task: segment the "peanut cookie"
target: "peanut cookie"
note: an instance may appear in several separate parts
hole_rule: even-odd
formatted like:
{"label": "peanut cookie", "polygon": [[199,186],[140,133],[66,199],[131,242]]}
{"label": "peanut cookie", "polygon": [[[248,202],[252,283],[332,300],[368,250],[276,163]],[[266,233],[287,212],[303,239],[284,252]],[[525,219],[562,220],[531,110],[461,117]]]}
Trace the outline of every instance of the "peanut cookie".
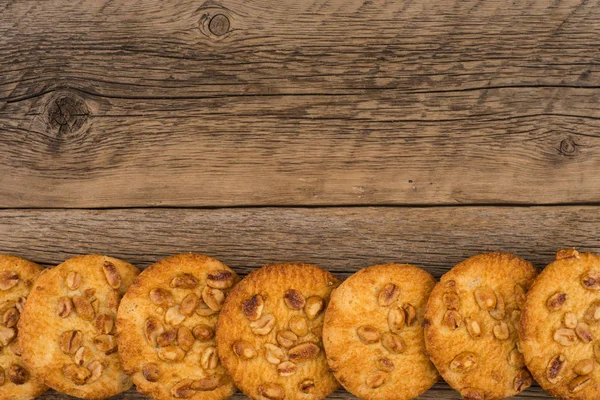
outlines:
{"label": "peanut cookie", "polygon": [[236,273],[217,260],[198,254],[181,254],[168,257],[145,269],[123,297],[117,317],[118,340],[120,356],[126,373],[130,374],[139,391],[159,400],[183,399],[204,400],[221,400],[229,397],[236,391],[230,378],[218,360],[214,337],[214,330],[218,314],[228,293],[239,279]]}
{"label": "peanut cookie", "polygon": [[521,348],[527,365],[537,382],[553,396],[569,399],[589,400],[600,398],[600,256],[589,253],[580,253],[573,249],[566,249],[558,252],[555,261],[546,267],[535,281],[528,293],[521,319],[520,330]]}
{"label": "peanut cookie", "polygon": [[339,386],[329,369],[325,354],[322,348],[322,331],[324,311],[331,292],[339,282],[333,275],[313,265],[288,263],[269,265],[252,272],[234,288],[225,302],[218,321],[216,335],[218,352],[223,364],[237,386],[252,399],[285,400],[303,399],[308,400],[324,398]]}
{"label": "peanut cookie", "polygon": [[538,272],[530,263],[514,255],[506,253],[487,253],[474,256],[458,264],[445,274],[434,288],[428,302],[424,321],[426,346],[431,359],[447,383],[468,400],[488,400],[501,399],[518,394],[531,385],[532,379],[524,364],[518,345],[518,323],[525,300],[525,294]]}
{"label": "peanut cookie", "polygon": [[121,296],[131,284],[139,272],[135,267],[119,259],[98,255],[86,255],[72,258],[57,266],[44,271],[36,281],[24,308],[19,324],[19,342],[26,365],[50,387],[58,391],[77,397],[91,399],[104,399],[128,389],[132,386],[131,380],[123,371],[118,356],[114,322]]}
{"label": "peanut cookie", "polygon": [[36,279],[43,269],[39,265],[15,256],[0,255],[0,314],[2,318],[0,322],[0,400],[27,400],[35,398],[45,392],[47,388],[37,376],[33,375],[23,362],[17,338],[22,334],[18,331],[17,325],[27,297]]}
{"label": "peanut cookie", "polygon": [[323,341],[329,364],[336,378],[348,391],[361,398],[369,400],[382,399],[412,399],[418,397],[435,383],[438,378],[438,373],[425,352],[422,323],[428,297],[435,284],[435,279],[425,271],[412,265],[388,264],[373,266],[360,270],[342,283],[333,293],[325,315],[323,333]]}

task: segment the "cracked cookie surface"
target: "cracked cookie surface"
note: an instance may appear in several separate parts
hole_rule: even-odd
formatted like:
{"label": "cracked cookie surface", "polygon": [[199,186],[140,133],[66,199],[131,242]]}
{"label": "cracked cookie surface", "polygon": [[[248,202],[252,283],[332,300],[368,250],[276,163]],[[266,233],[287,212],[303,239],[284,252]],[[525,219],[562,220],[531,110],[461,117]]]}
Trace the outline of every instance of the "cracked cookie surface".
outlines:
{"label": "cracked cookie surface", "polygon": [[230,397],[235,391],[231,378],[227,376],[217,356],[214,335],[216,320],[225,298],[231,289],[239,280],[237,274],[220,262],[204,255],[188,253],[170,256],[155,263],[142,272],[124,296],[119,309],[117,323],[119,350],[125,371],[130,374],[139,391],[159,400],[184,399],[201,400],[221,400]]}
{"label": "cracked cookie surface", "polygon": [[269,265],[254,271],[242,280],[231,292],[224,305],[218,320],[216,335],[218,352],[221,360],[237,386],[251,399],[286,400],[302,399],[307,400],[324,398],[337,388],[338,384],[329,368],[322,346],[322,332],[324,313],[331,292],[338,284],[337,279],[330,273],[314,265],[291,263]]}
{"label": "cracked cookie surface", "polygon": [[36,281],[26,303],[18,325],[20,333],[19,342],[26,365],[50,387],[56,390],[76,397],[92,399],[104,399],[129,389],[133,382],[123,371],[117,352],[115,319],[120,299],[140,271],[132,265],[116,258],[99,255],[86,255],[72,258],[55,267],[46,269]]}
{"label": "cracked cookie surface", "polygon": [[522,350],[528,367],[537,382],[553,396],[567,399],[590,400],[600,398],[600,256],[589,253],[580,253],[573,249],[565,249],[558,252],[554,261],[543,270],[528,292],[519,330]]}
{"label": "cracked cookie surface", "polygon": [[486,253],[471,257],[455,266],[441,278],[434,288],[428,301],[424,323],[426,347],[434,364],[446,382],[468,400],[489,400],[500,399],[516,395],[531,385],[532,379],[524,364],[523,357],[518,347],[518,324],[526,293],[537,273],[532,264],[514,255],[506,253]]}
{"label": "cracked cookie surface", "polygon": [[43,270],[41,266],[21,258],[7,255],[0,255],[0,373],[0,400],[26,400],[33,399],[45,392],[47,388],[37,376],[33,375],[22,359],[18,339],[21,335],[17,327],[25,302],[34,284],[35,280]]}
{"label": "cracked cookie surface", "polygon": [[361,270],[349,277],[333,293],[324,319],[323,340],[329,363],[336,377],[347,390],[360,398],[369,400],[393,398],[399,400],[416,398],[432,386],[438,380],[438,374],[425,351],[422,323],[428,297],[435,284],[435,279],[427,272],[414,266],[402,264],[374,265]]}

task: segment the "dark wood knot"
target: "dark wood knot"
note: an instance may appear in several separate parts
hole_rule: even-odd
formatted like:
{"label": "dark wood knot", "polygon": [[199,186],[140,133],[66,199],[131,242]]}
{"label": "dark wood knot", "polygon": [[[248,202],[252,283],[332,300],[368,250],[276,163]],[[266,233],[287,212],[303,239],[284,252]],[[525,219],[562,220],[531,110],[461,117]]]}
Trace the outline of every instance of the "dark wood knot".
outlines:
{"label": "dark wood knot", "polygon": [[72,95],[63,95],[54,99],[51,103],[48,109],[48,121],[49,129],[59,135],[68,134],[76,132],[81,128],[88,118],[89,112],[88,108],[82,100]]}
{"label": "dark wood knot", "polygon": [[209,25],[209,29],[211,33],[217,36],[223,36],[229,31],[230,27],[230,23],[229,19],[226,15],[222,14],[217,14],[210,19]]}
{"label": "dark wood knot", "polygon": [[570,156],[575,155],[578,151],[578,145],[570,138],[565,138],[567,139],[562,140],[559,146],[558,153],[565,156]]}

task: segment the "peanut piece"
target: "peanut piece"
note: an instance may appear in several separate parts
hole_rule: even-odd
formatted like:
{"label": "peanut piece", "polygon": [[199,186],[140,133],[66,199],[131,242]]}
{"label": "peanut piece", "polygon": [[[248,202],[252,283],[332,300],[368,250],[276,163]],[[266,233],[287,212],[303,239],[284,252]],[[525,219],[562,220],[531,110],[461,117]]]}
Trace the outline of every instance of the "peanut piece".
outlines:
{"label": "peanut piece", "polygon": [[517,375],[514,380],[513,385],[513,389],[514,389],[516,393],[520,393],[531,385],[533,381],[531,374],[525,369],[522,369]]}
{"label": "peanut piece", "polygon": [[309,320],[314,320],[321,312],[324,308],[324,301],[318,296],[311,296],[306,300],[306,304],[304,310]]}
{"label": "peanut piece", "polygon": [[170,307],[166,312],[165,315],[165,322],[170,325],[174,326],[178,326],[185,320],[186,316],[180,312],[180,305]]}
{"label": "peanut piece", "polygon": [[190,293],[183,299],[179,308],[180,313],[181,313],[187,316],[191,316],[199,305],[200,301],[199,297],[194,294],[195,293]]}
{"label": "peanut piece", "polygon": [[162,347],[157,350],[157,356],[162,360],[168,362],[177,362],[183,360],[185,356],[185,352],[181,348],[177,346],[168,346],[166,347]]}
{"label": "peanut piece", "polygon": [[82,281],[82,277],[79,273],[74,271],[70,271],[67,276],[66,280],[66,284],[69,289],[72,290],[77,290],[79,287]]}
{"label": "peanut piece", "polygon": [[305,342],[289,349],[288,356],[290,360],[297,363],[309,361],[315,358],[319,354],[320,350],[318,346],[313,343]]}
{"label": "peanut piece", "polygon": [[76,364],[80,366],[84,366],[87,362],[91,360],[92,356],[92,352],[86,347],[84,346],[80,346],[75,353],[74,357],[73,357]]}
{"label": "peanut piece", "polygon": [[462,395],[464,400],[483,400],[485,399],[485,395],[483,391],[479,389],[475,388],[468,387],[461,390],[460,393]]}
{"label": "peanut piece", "polygon": [[201,342],[206,342],[210,340],[214,337],[214,329],[211,327],[205,324],[199,324],[194,327],[192,331],[193,334],[196,339]]}
{"label": "peanut piece", "polygon": [[61,350],[66,354],[74,354],[78,350],[81,345],[83,341],[83,336],[81,332],[77,330],[72,330],[70,331],[66,331],[61,335],[60,346]]}
{"label": "peanut piece", "polygon": [[464,373],[468,372],[477,366],[479,358],[475,353],[466,351],[457,355],[451,362],[449,366],[450,370],[460,373]]}
{"label": "peanut piece", "polygon": [[507,340],[509,337],[509,330],[508,325],[503,321],[501,321],[493,327],[493,333],[495,337],[499,340]]}
{"label": "peanut piece", "polygon": [[283,347],[287,349],[288,348],[292,347],[298,340],[298,336],[292,332],[287,330],[283,330],[285,331],[281,331],[277,332],[276,337],[277,342]]}
{"label": "peanut piece", "polygon": [[389,372],[390,372],[395,369],[393,368],[395,367],[393,361],[386,357],[382,357],[377,360],[377,368],[382,371]]}
{"label": "peanut piece", "polygon": [[216,348],[214,346],[210,346],[205,349],[202,354],[200,363],[203,369],[207,370],[211,370],[215,369],[218,365],[219,360],[218,359]]}
{"label": "peanut piece", "polygon": [[405,325],[405,317],[404,310],[398,307],[390,309],[388,313],[388,326],[391,332],[397,333],[403,329]]}
{"label": "peanut piece", "polygon": [[595,341],[593,345],[593,350],[594,358],[596,361],[596,362],[600,363],[600,343],[599,341]]}
{"label": "peanut piece", "polygon": [[283,400],[285,397],[285,392],[282,386],[274,383],[266,383],[259,385],[257,389],[260,396],[269,400]]}
{"label": "peanut piece", "polygon": [[192,385],[192,389],[199,391],[212,391],[219,387],[220,383],[220,378],[214,375],[208,377],[193,381]]}
{"label": "peanut piece", "polygon": [[558,310],[563,306],[567,299],[567,295],[564,293],[556,292],[547,299],[547,307],[552,313],[552,311],[556,311]]}
{"label": "peanut piece", "polygon": [[98,335],[93,339],[93,343],[98,350],[105,353],[109,352],[117,347],[117,343],[113,335]]}
{"label": "peanut piece", "polygon": [[581,275],[580,281],[583,287],[589,290],[596,291],[600,290],[600,271],[589,271]]}
{"label": "peanut piece", "polygon": [[575,329],[578,323],[577,318],[575,314],[571,312],[568,312],[564,314],[564,323],[565,327],[571,329]]}
{"label": "peanut piece", "polygon": [[392,283],[388,283],[379,291],[378,298],[378,305],[382,307],[388,307],[393,303],[397,301],[400,294],[400,289],[396,285]]}
{"label": "peanut piece", "polygon": [[497,294],[496,298],[497,300],[496,305],[494,309],[489,311],[490,316],[495,319],[498,320],[502,320],[505,316],[506,315],[504,298],[501,294]]}
{"label": "peanut piece", "polygon": [[587,375],[591,373],[593,371],[594,367],[594,361],[591,359],[583,359],[576,364],[574,365],[573,370],[577,375]]}
{"label": "peanut piece", "polygon": [[218,289],[226,289],[232,286],[234,282],[235,278],[233,272],[226,270],[219,270],[208,273],[207,278],[207,285],[213,288]]}
{"label": "peanut piece", "polygon": [[174,299],[171,291],[165,289],[159,288],[153,288],[149,293],[149,297],[152,302],[156,305],[163,306],[172,306],[174,303]]}
{"label": "peanut piece", "polygon": [[20,313],[24,312],[23,311],[26,300],[26,298],[25,297],[21,297],[16,301],[15,306],[19,312]]}
{"label": "peanut piece", "polygon": [[200,300],[198,305],[196,309],[196,314],[206,317],[211,316],[216,314],[216,311],[215,311],[210,308],[206,304],[203,300]]}
{"label": "peanut piece", "polygon": [[114,319],[112,315],[106,314],[99,314],[96,318],[94,324],[95,324],[95,328],[100,332],[105,334],[109,334],[113,330],[114,324]]}
{"label": "peanut piece", "polygon": [[581,341],[585,343],[589,343],[593,340],[593,336],[591,331],[589,325],[583,322],[579,322],[575,328],[575,332]]}
{"label": "peanut piece", "polygon": [[445,292],[442,298],[444,305],[447,310],[458,310],[460,306],[460,299],[457,293],[453,292]]}
{"label": "peanut piece", "polygon": [[288,289],[285,293],[284,297],[284,301],[288,308],[295,310],[300,310],[305,306],[306,302],[304,297],[298,290],[292,289]]}
{"label": "peanut piece", "polygon": [[259,319],[250,323],[251,331],[256,335],[266,335],[271,332],[271,331],[275,325],[276,320],[274,314],[266,314]]}
{"label": "peanut piece", "polygon": [[386,382],[388,375],[386,372],[382,371],[374,371],[368,375],[365,382],[368,387],[372,389],[375,389],[380,387]]}
{"label": "peanut piece", "polygon": [[94,319],[95,313],[91,303],[89,299],[83,296],[73,296],[72,300],[76,311],[79,316],[83,319],[88,321],[92,321]]}
{"label": "peanut piece", "polygon": [[416,320],[416,310],[410,303],[406,303],[403,307],[406,316],[405,321],[407,326],[412,326],[413,324]]}
{"label": "peanut piece", "polygon": [[362,325],[357,328],[357,335],[361,341],[365,344],[371,344],[379,342],[381,336],[378,330],[374,327],[370,325]]}
{"label": "peanut piece", "polygon": [[587,385],[591,382],[591,377],[588,375],[584,376],[579,376],[570,381],[568,385],[569,391],[573,393],[579,392],[581,390]]}
{"label": "peanut piece", "polygon": [[17,285],[19,281],[19,277],[17,273],[11,272],[6,271],[1,273],[0,274],[0,290],[5,291],[10,289]]}
{"label": "peanut piece", "polygon": [[563,346],[570,346],[575,343],[577,338],[576,333],[573,329],[561,328],[555,331],[553,337],[555,341]]}
{"label": "peanut piece", "polygon": [[497,302],[497,298],[495,292],[490,288],[486,286],[481,286],[476,288],[474,292],[475,299],[478,305],[482,310],[489,311],[493,310],[496,306]]}
{"label": "peanut piece", "polygon": [[192,347],[194,343],[195,339],[190,329],[184,326],[180,326],[177,332],[177,342],[180,347],[185,351],[189,351]]}
{"label": "peanut piece", "polygon": [[574,258],[578,259],[580,258],[579,253],[578,251],[572,248],[568,248],[570,249],[563,249],[558,251],[555,257],[556,260],[559,260],[569,258]]}
{"label": "peanut piece", "polygon": [[177,333],[173,330],[168,330],[161,333],[157,336],[157,343],[159,347],[165,347],[170,346],[175,344],[176,336],[177,338]]}
{"label": "peanut piece", "polygon": [[403,353],[406,349],[406,345],[403,339],[397,335],[389,332],[384,332],[381,341],[384,348],[389,352],[393,354],[398,354]]}
{"label": "peanut piece", "polygon": [[516,368],[521,368],[525,367],[524,358],[522,354],[519,350],[515,348],[509,354],[508,361],[509,365],[510,365]]}
{"label": "peanut piece", "polygon": [[89,364],[88,369],[89,370],[91,374],[88,379],[87,378],[86,384],[88,384],[92,383],[100,378],[104,370],[104,366],[100,361],[96,360],[94,360]]}
{"label": "peanut piece", "polygon": [[584,314],[584,319],[589,322],[595,322],[600,320],[600,300],[595,300],[589,305]]}
{"label": "peanut piece", "polygon": [[295,374],[297,370],[297,365],[289,361],[285,361],[280,363],[277,367],[277,372],[278,370],[279,375],[284,377],[291,376]]}
{"label": "peanut piece", "polygon": [[452,330],[456,330],[458,328],[462,325],[462,318],[460,314],[456,311],[454,310],[447,310],[444,315],[443,317],[442,324]]}
{"label": "peanut piece", "polygon": [[274,364],[278,364],[285,360],[285,355],[284,351],[277,346],[269,343],[264,343],[265,351],[265,357],[269,363]]}
{"label": "peanut piece", "polygon": [[16,385],[22,385],[27,382],[29,378],[29,374],[27,370],[23,367],[19,365],[15,364],[11,364],[8,371],[8,377],[11,382]]}
{"label": "peanut piece", "polygon": [[305,317],[298,315],[291,317],[288,324],[290,330],[298,336],[301,337],[308,335],[308,323]]}
{"label": "peanut piece", "polygon": [[254,295],[247,299],[242,302],[242,310],[245,317],[251,321],[255,321],[259,319],[262,315],[263,310],[264,306],[264,300],[262,296],[258,295]]}
{"label": "peanut piece", "polygon": [[183,273],[176,276],[171,280],[170,285],[172,288],[187,289],[193,289],[197,287],[199,282],[197,278],[192,275],[187,273]]}
{"label": "peanut piece", "polygon": [[202,291],[202,298],[208,307],[214,311],[219,311],[221,308],[225,299],[225,293],[219,289],[214,289],[206,285]]}
{"label": "peanut piece", "polygon": [[567,364],[567,360],[563,354],[558,354],[552,357],[547,366],[546,373],[547,378],[550,383],[555,384],[559,382],[563,378],[562,374],[565,370]]}
{"label": "peanut piece", "polygon": [[11,328],[17,325],[18,322],[20,317],[20,314],[16,307],[10,307],[12,308],[7,309],[3,315],[3,323],[7,328]]}
{"label": "peanut piece", "polygon": [[122,280],[117,268],[114,264],[109,261],[105,261],[103,265],[103,271],[105,275],[106,280],[110,287],[114,289],[118,289],[121,285]]}
{"label": "peanut piece", "polygon": [[157,338],[164,330],[161,323],[157,319],[150,317],[145,322],[144,328],[144,332],[146,339],[151,346],[157,346]]}
{"label": "peanut piece", "polygon": [[142,374],[147,381],[152,382],[157,382],[160,377],[160,371],[158,366],[154,363],[148,363],[143,366],[142,370]]}
{"label": "peanut piece", "polygon": [[315,387],[314,382],[312,379],[305,379],[299,384],[299,388],[300,392],[307,394],[309,394],[313,392]]}
{"label": "peanut piece", "polygon": [[232,346],[233,351],[239,358],[247,360],[256,357],[257,353],[253,346],[249,342],[241,340],[237,340],[239,341],[234,342]]}
{"label": "peanut piece", "polygon": [[4,347],[6,347],[16,336],[16,330],[13,328],[7,328],[3,326],[0,326],[0,344]]}
{"label": "peanut piece", "polygon": [[69,364],[64,366],[62,370],[63,374],[76,385],[85,385],[86,381],[91,374],[91,372],[86,368],[73,364]]}
{"label": "peanut piece", "polygon": [[470,336],[474,339],[478,339],[482,337],[482,329],[480,324],[478,315],[475,312],[468,317],[465,318],[465,326]]}

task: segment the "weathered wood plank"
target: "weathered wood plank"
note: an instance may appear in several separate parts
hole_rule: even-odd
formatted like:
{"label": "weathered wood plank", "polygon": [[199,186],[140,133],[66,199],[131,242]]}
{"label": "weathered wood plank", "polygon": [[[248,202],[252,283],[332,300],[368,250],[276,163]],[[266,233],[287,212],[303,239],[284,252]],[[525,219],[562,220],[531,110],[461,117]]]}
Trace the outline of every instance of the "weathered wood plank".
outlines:
{"label": "weathered wood plank", "polygon": [[[351,208],[247,208],[205,210],[181,209],[61,210],[0,210],[0,252],[18,254],[45,265],[53,265],[76,254],[97,252],[121,257],[143,268],[163,256],[184,251],[199,251],[218,258],[243,275],[264,263],[296,260],[320,264],[342,278],[369,264],[393,261],[414,263],[425,268],[438,277],[462,259],[479,252],[494,250],[512,251],[542,267],[551,260],[556,249],[574,245],[581,250],[600,252],[600,245],[597,240],[600,223],[600,207],[588,206],[564,207],[436,207],[414,208],[385,207]],[[461,397],[444,384],[439,384],[420,398],[429,399],[457,400]],[[533,387],[518,397],[534,399],[550,398],[538,387]],[[339,391],[331,399],[353,399],[347,392]],[[52,392],[44,396],[46,400],[61,400],[65,397]],[[143,397],[131,391],[118,399],[138,399]]]}
{"label": "weathered wood plank", "polygon": [[[201,4],[191,1],[85,1],[75,6],[71,2],[55,0],[46,2],[9,1],[0,15],[0,207],[87,207],[395,204],[600,203],[599,158],[600,84],[599,71],[600,12],[599,1],[514,2],[509,5],[499,0],[448,2],[432,1],[367,2],[334,0],[325,2],[264,0],[257,2],[226,0]],[[220,37],[210,32],[210,20],[220,13],[230,19],[229,31]]]}

